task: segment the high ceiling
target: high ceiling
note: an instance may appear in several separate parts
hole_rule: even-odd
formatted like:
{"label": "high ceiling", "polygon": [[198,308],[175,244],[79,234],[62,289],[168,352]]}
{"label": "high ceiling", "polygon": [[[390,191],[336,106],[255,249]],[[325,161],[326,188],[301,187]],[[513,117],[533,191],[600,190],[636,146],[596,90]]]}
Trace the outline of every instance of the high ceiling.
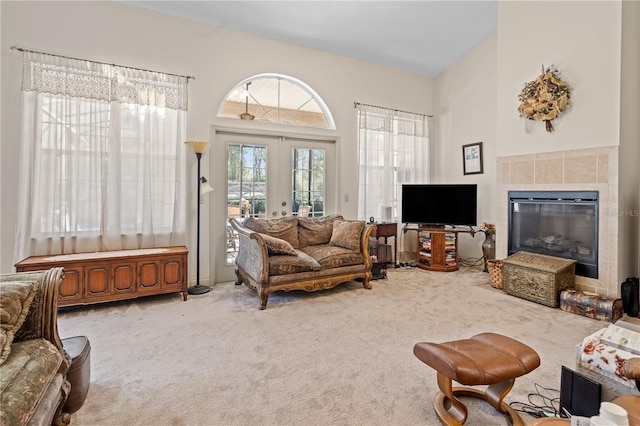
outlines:
{"label": "high ceiling", "polygon": [[256,35],[387,66],[431,77],[435,77],[454,63],[495,29],[497,20],[497,0],[447,1],[189,1],[121,0],[124,3]]}

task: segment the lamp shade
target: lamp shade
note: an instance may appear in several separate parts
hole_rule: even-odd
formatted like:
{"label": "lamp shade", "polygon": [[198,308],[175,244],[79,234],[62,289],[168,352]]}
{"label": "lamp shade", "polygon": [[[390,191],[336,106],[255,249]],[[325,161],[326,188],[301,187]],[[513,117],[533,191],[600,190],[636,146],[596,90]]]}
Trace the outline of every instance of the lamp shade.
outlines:
{"label": "lamp shade", "polygon": [[200,180],[200,192],[201,194],[205,194],[214,190],[214,189],[209,183],[205,177],[201,177]]}
{"label": "lamp shade", "polygon": [[186,141],[185,144],[189,146],[192,150],[194,153],[199,154],[206,152],[210,145],[210,142],[202,141]]}

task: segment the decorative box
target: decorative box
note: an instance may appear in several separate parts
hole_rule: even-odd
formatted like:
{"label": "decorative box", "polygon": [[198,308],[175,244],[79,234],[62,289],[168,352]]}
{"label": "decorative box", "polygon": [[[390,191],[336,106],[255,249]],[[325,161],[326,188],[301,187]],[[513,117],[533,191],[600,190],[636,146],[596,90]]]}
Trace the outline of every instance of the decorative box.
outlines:
{"label": "decorative box", "polygon": [[555,308],[559,307],[559,295],[562,290],[575,288],[575,269],[576,261],[557,257],[526,252],[518,252],[503,260],[503,291],[508,294]]}
{"label": "decorative box", "polygon": [[585,292],[567,289],[561,292],[560,297],[560,308],[565,311],[595,319],[605,321],[614,322],[623,316],[622,299],[613,299],[601,296],[595,293]]}

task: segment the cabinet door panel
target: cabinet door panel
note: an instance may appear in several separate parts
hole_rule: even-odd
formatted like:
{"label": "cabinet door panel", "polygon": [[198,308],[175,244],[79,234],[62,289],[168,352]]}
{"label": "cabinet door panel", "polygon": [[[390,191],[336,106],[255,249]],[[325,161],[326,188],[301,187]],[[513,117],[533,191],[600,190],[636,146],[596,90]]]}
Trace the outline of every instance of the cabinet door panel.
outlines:
{"label": "cabinet door panel", "polygon": [[82,267],[78,268],[64,268],[64,277],[59,289],[59,300],[62,302],[80,300],[83,296],[82,291],[83,285],[82,287],[83,280]]}
{"label": "cabinet door panel", "polygon": [[142,291],[155,289],[160,288],[161,279],[160,274],[160,262],[156,261],[145,261],[141,262],[138,262],[138,290]]}
{"label": "cabinet door panel", "polygon": [[115,293],[135,292],[135,279],[136,271],[135,264],[131,264],[123,264],[114,266],[113,270],[114,290]]}
{"label": "cabinet door panel", "polygon": [[171,258],[163,261],[163,287],[181,287],[183,284],[183,263],[181,258]]}
{"label": "cabinet door panel", "polygon": [[96,266],[94,267],[87,267],[85,271],[85,288],[87,292],[86,296],[89,297],[106,295],[110,293],[109,288],[109,275],[107,267],[101,266]]}

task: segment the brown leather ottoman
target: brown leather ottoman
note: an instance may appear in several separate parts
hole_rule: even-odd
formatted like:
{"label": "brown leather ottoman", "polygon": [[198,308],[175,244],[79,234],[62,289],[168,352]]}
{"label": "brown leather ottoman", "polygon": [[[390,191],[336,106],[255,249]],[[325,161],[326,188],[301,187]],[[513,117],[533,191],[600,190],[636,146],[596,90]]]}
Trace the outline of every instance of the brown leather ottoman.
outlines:
{"label": "brown leather ottoman", "polygon": [[[524,424],[518,413],[503,400],[513,386],[516,378],[528,373],[540,365],[540,359],[537,353],[527,345],[505,336],[493,333],[482,333],[468,339],[441,343],[420,342],[414,345],[414,353],[416,357],[437,371],[439,391],[434,400],[434,407],[439,418],[446,425],[463,425],[467,418],[467,408],[455,396],[465,396],[483,399],[500,412],[508,416],[511,424],[515,426]],[[453,380],[463,385],[488,385],[484,391],[467,387],[452,387]]]}
{"label": "brown leather ottoman", "polygon": [[64,406],[63,411],[69,413],[73,413],[77,411],[82,407],[89,389],[90,383],[90,344],[87,336],[78,336],[61,340],[66,352],[71,357],[72,361],[67,377],[71,385],[71,390]]}

